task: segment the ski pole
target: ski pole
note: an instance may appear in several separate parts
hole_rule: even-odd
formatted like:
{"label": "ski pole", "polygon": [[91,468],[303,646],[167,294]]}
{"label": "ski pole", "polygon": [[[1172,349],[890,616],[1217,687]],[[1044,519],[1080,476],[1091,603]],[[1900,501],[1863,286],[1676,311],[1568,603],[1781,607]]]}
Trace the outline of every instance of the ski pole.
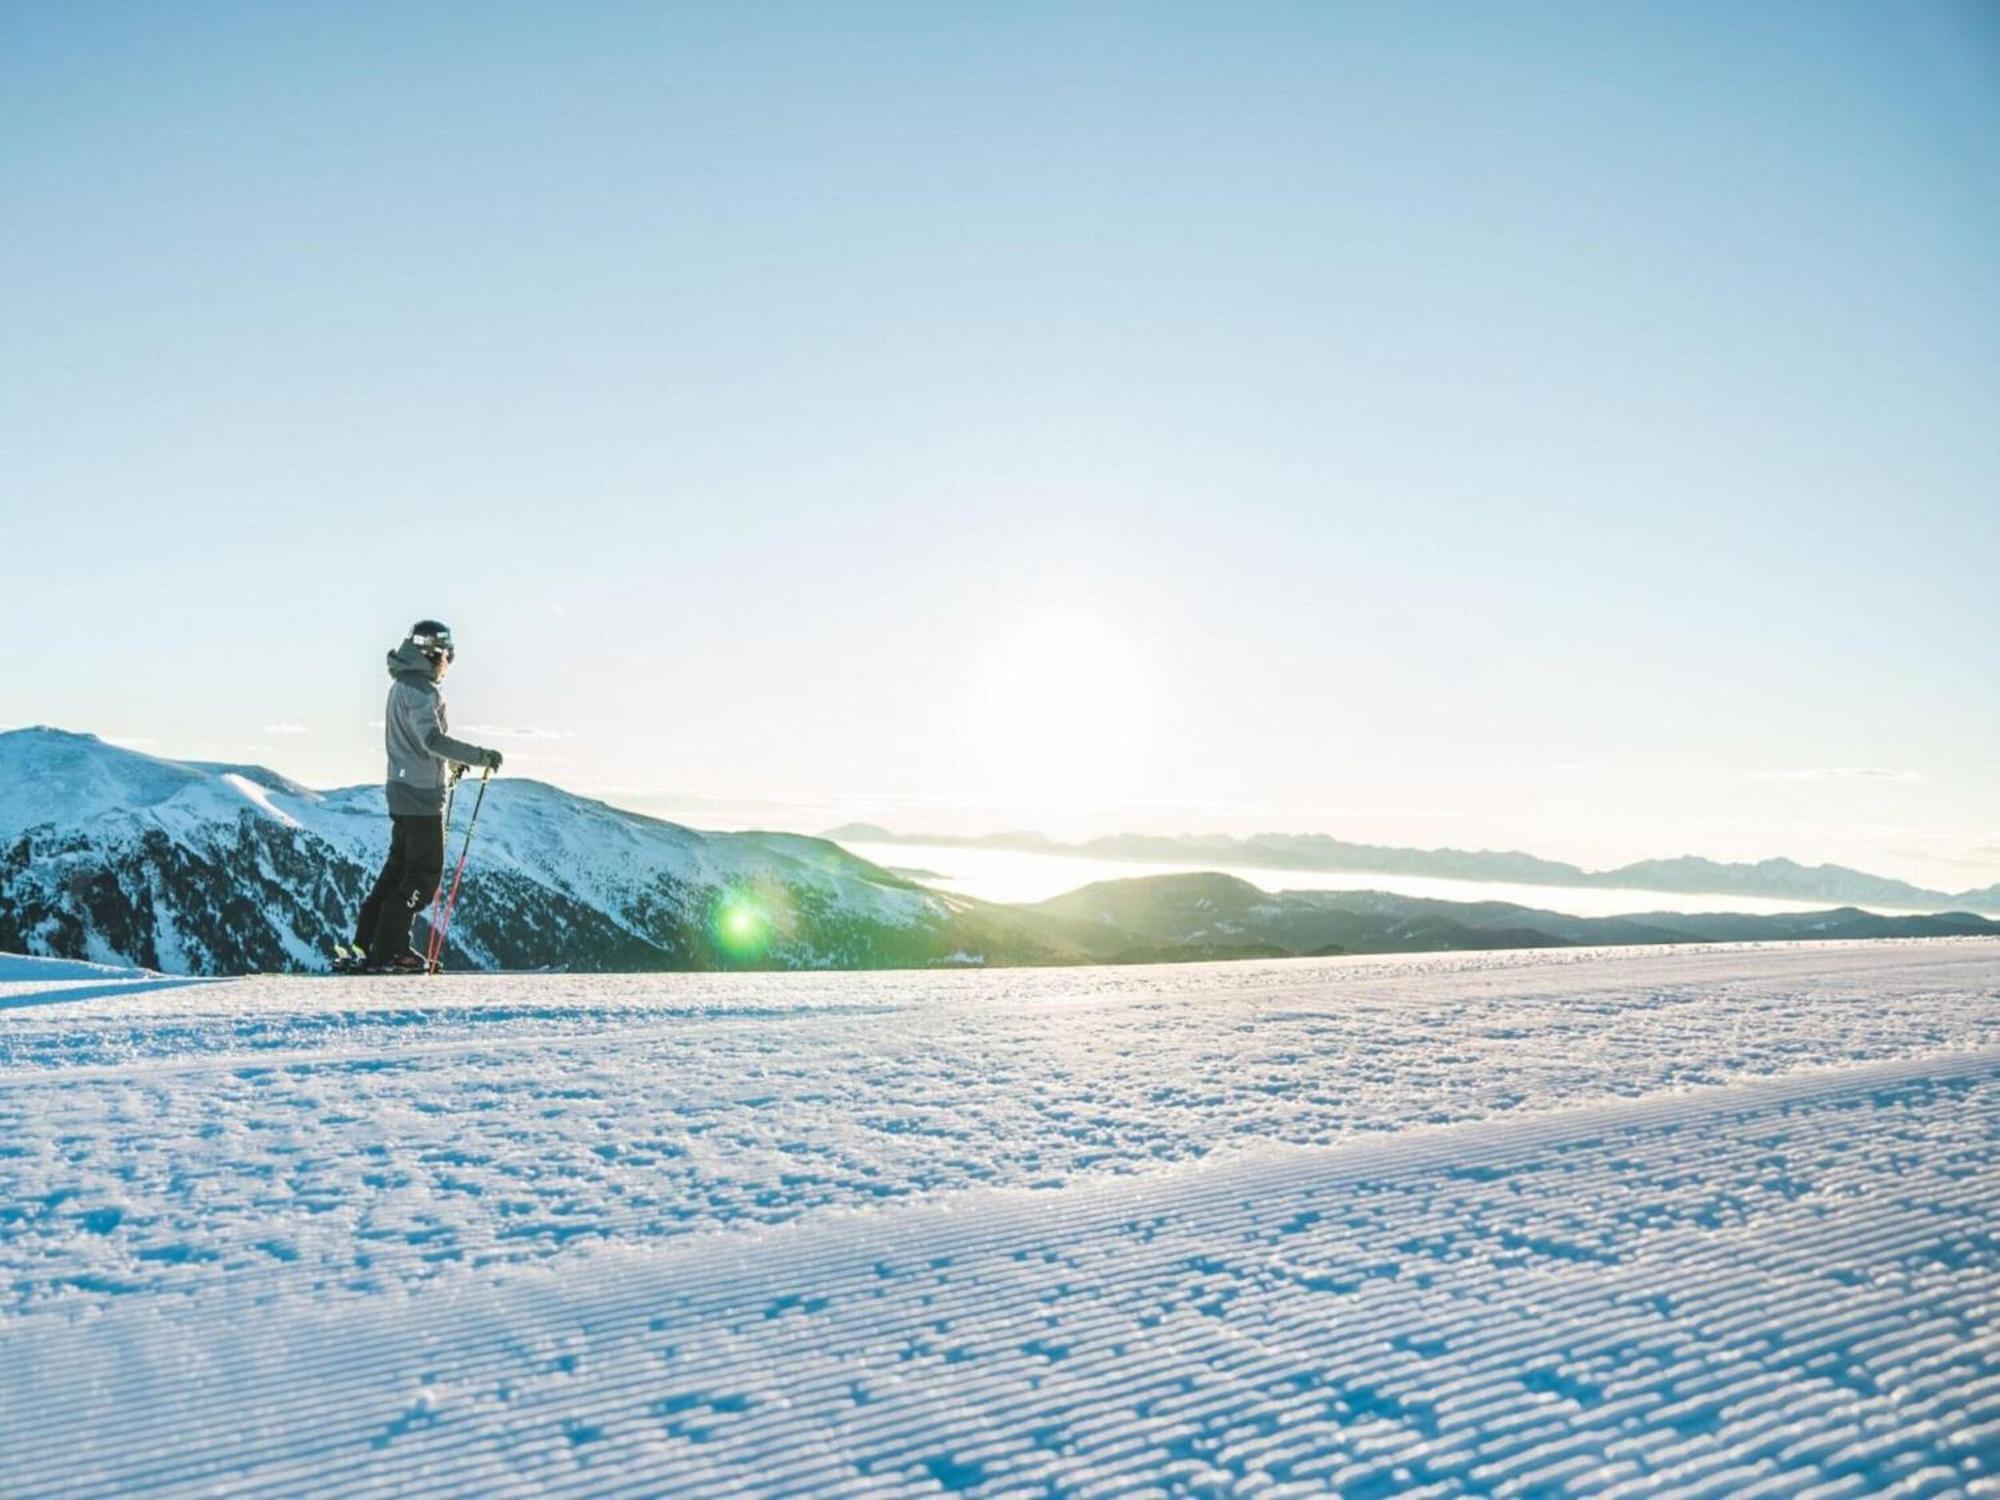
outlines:
{"label": "ski pole", "polygon": [[485,792],[492,775],[490,768],[483,772],[471,817],[468,823],[448,897],[444,902],[439,923],[433,927],[429,942],[427,957],[427,973],[436,973],[440,964],[446,938],[459,893],[460,885]]}
{"label": "ski pole", "polygon": [[[447,848],[454,806],[456,786],[463,773],[464,767],[453,765],[447,780],[446,793],[442,814],[443,839]],[[441,883],[434,895],[429,914],[429,930],[434,935],[438,929],[442,907],[443,887]],[[431,956],[427,949],[427,971],[431,964]]]}

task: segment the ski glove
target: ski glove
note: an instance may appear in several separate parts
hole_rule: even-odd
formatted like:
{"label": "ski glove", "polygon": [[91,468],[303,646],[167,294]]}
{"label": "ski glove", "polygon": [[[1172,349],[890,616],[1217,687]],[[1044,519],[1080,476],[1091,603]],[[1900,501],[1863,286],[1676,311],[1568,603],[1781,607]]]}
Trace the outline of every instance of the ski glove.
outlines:
{"label": "ski glove", "polygon": [[500,751],[496,749],[488,749],[483,751],[483,766],[490,771],[497,772],[501,768],[503,757]]}

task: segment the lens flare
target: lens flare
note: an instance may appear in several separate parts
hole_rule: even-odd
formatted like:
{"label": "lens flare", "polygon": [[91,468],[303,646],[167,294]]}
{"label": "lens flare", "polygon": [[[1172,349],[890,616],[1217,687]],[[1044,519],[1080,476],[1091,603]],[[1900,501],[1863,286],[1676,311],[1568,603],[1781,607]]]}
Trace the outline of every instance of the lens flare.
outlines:
{"label": "lens flare", "polygon": [[720,947],[733,958],[750,958],[760,955],[768,944],[771,933],[771,923],[764,911],[750,899],[740,894],[731,894],[718,907],[714,927],[715,937]]}

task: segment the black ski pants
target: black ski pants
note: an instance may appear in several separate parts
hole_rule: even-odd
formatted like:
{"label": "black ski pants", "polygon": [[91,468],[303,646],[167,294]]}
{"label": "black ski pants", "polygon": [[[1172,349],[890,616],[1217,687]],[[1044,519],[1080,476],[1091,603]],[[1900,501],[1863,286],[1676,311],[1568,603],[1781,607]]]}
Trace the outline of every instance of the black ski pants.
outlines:
{"label": "black ski pants", "polygon": [[384,960],[408,949],[413,918],[438,892],[445,856],[445,826],[441,814],[392,815],[392,834],[386,862],[359,914],[355,940],[373,959]]}

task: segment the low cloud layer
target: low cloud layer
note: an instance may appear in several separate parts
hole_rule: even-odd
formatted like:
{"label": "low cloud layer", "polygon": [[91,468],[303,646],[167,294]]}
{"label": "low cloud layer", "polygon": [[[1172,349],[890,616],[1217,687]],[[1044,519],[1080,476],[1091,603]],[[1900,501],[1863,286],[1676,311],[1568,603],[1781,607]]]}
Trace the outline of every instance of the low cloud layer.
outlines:
{"label": "low cloud layer", "polygon": [[1790,781],[1872,780],[1896,782],[1918,782],[1925,779],[1919,771],[1881,768],[1843,767],[1839,768],[1805,768],[1752,772],[1752,779]]}

